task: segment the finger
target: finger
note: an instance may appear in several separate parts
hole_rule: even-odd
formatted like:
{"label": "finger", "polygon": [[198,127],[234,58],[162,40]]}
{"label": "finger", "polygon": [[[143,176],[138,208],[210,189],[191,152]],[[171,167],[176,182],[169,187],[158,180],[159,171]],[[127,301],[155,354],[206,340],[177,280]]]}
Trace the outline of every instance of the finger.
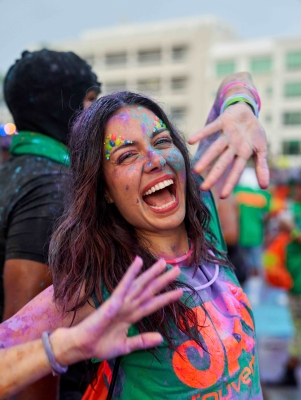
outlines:
{"label": "finger", "polygon": [[156,294],[160,292],[162,290],[179,276],[181,272],[179,267],[174,267],[165,273],[149,282],[148,283],[147,287],[141,292],[139,296],[136,300],[138,303],[138,305],[143,304],[141,303],[146,302]]}
{"label": "finger", "polygon": [[229,143],[227,138],[226,135],[222,134],[208,149],[201,158],[195,165],[194,167],[194,171],[199,174],[203,172],[211,163],[214,160],[225,150]]}
{"label": "finger", "polygon": [[118,285],[114,291],[113,290],[112,297],[116,297],[124,298],[128,292],[131,287],[133,286],[133,282],[135,282],[135,279],[137,275],[140,271],[142,267],[143,263],[143,260],[138,256],[136,256],[133,262],[128,269]]}
{"label": "finger", "polygon": [[254,155],[255,167],[256,174],[259,185],[262,189],[266,189],[268,187],[269,183],[270,176],[269,169],[267,161],[267,152],[265,151],[261,151],[263,152],[259,152]]}
{"label": "finger", "polygon": [[221,193],[220,198],[227,198],[231,193],[234,188],[238,182],[241,175],[246,165],[246,160],[241,157],[237,157],[234,162],[231,170],[222,189]]}
{"label": "finger", "polygon": [[140,295],[141,293],[149,283],[151,281],[159,275],[164,271],[166,267],[166,263],[164,259],[160,259],[150,268],[133,281],[132,286],[129,292],[128,297],[129,295],[129,300],[133,299]]}
{"label": "finger", "polygon": [[216,120],[208,124],[203,128],[192,136],[188,141],[189,144],[195,144],[195,143],[200,141],[206,137],[221,130],[222,130],[222,122],[220,118],[217,118]]}
{"label": "finger", "polygon": [[209,190],[220,178],[226,171],[228,167],[232,162],[235,156],[234,151],[230,148],[228,148],[219,158],[213,166],[211,170],[206,178],[202,184],[201,187],[202,190]]}
{"label": "finger", "polygon": [[169,291],[151,298],[151,299],[142,304],[132,313],[130,322],[132,323],[136,322],[162,308],[169,304],[178,300],[183,294],[183,289],[177,289],[175,290]]}
{"label": "finger", "polygon": [[155,332],[147,332],[133,337],[127,338],[127,342],[125,347],[126,351],[126,353],[122,353],[119,355],[131,353],[130,352],[149,348],[157,346],[163,342],[163,338],[159,333]]}

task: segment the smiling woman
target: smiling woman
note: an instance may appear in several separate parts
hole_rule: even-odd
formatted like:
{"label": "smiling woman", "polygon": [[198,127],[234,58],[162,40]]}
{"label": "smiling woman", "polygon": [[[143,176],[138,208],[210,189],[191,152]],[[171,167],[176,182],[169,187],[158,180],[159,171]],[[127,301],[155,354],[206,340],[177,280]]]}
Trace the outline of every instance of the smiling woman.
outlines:
{"label": "smiling woman", "polygon": [[[128,335],[132,336],[147,329],[159,331],[165,339],[159,347],[148,352],[141,351],[122,357],[119,368],[115,368],[116,383],[113,392],[113,399],[145,399],[172,398],[191,399],[228,396],[232,399],[261,399],[252,311],[249,303],[224,255],[216,247],[216,241],[209,233],[209,214],[199,190],[199,181],[192,171],[186,145],[161,108],[148,97],[127,92],[121,92],[102,97],[80,116],[74,126],[70,142],[72,175],[71,200],[62,221],[51,242],[50,261],[54,278],[54,297],[64,310],[82,310],[92,296],[96,307],[109,297],[137,253],[144,261],[144,270],[148,269],[156,259],[163,257],[168,261],[167,270],[179,266],[182,272],[177,282],[169,284],[169,289],[182,288],[185,293],[180,300],[157,311],[130,328]],[[97,393],[109,390],[115,361],[104,361],[99,371],[100,379],[106,389],[98,387]],[[94,398],[92,389],[86,393],[86,399]],[[80,291],[80,281],[85,285],[79,296],[73,296]],[[211,199],[211,213],[215,212],[214,204]]]}

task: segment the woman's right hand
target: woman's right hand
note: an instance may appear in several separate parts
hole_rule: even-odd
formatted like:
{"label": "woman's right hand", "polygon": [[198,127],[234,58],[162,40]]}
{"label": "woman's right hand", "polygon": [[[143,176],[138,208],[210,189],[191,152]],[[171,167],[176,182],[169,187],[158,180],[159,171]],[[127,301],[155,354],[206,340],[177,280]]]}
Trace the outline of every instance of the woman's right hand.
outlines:
{"label": "woman's right hand", "polygon": [[62,365],[70,364],[82,360],[92,358],[109,359],[138,350],[153,347],[161,343],[163,339],[159,333],[155,332],[143,333],[133,337],[127,337],[128,330],[131,325],[166,305],[179,299],[183,294],[181,289],[171,291],[156,295],[179,276],[180,270],[176,267],[163,273],[166,267],[165,261],[161,259],[141,275],[136,277],[143,266],[142,258],[136,257],[121,281],[107,301],[98,309],[76,326],[68,329],[62,328],[55,331],[50,337],[51,344],[57,361]]}

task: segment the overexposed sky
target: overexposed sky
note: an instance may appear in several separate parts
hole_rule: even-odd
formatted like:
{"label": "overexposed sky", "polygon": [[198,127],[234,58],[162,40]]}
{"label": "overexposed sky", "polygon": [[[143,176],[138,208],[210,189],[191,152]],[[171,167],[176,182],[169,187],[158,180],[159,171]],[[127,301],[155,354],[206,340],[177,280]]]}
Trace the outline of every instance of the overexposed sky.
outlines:
{"label": "overexposed sky", "polygon": [[46,46],[47,42],[70,38],[76,38],[82,30],[93,28],[116,25],[122,22],[148,22],[168,19],[207,14],[212,14],[220,17],[232,25],[241,37],[248,38],[266,36],[274,36],[301,35],[301,0],[199,0],[106,0],[0,0],[0,73],[5,73],[7,69],[27,46],[32,43],[42,43]]}

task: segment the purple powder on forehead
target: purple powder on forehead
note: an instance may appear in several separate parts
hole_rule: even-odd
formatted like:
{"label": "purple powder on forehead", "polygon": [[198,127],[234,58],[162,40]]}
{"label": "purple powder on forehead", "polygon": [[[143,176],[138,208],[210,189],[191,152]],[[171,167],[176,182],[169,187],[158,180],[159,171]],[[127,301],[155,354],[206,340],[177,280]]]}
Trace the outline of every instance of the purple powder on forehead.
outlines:
{"label": "purple powder on forehead", "polygon": [[121,120],[123,122],[128,122],[130,118],[130,114],[127,112],[121,112],[117,114],[112,117],[111,120],[116,120],[114,119]]}

